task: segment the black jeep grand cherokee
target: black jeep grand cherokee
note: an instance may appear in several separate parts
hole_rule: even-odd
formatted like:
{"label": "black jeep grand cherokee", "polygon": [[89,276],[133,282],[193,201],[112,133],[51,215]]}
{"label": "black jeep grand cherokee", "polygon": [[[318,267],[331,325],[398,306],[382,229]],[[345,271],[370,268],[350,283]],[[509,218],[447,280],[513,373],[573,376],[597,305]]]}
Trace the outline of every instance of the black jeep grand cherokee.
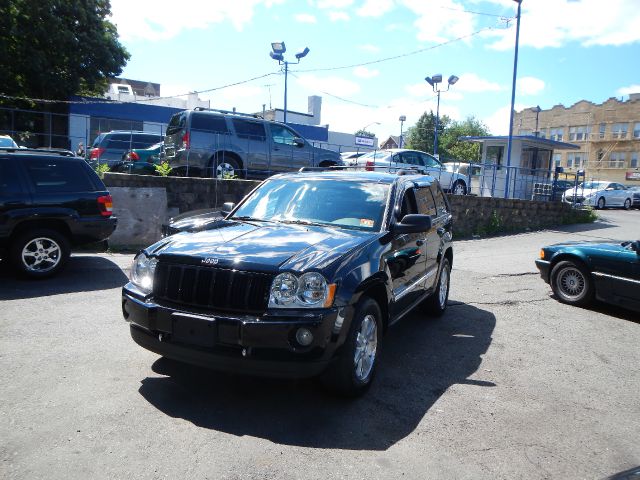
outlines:
{"label": "black jeep grand cherokee", "polygon": [[170,358],[232,372],[287,377],[321,376],[332,387],[348,395],[362,394],[373,378],[380,339],[385,329],[419,305],[438,316],[446,309],[453,256],[451,237],[452,216],[445,195],[436,180],[428,176],[365,172],[328,171],[277,175],[263,182],[222,220],[167,237],[139,253],[133,263],[130,282],[122,290],[122,308],[134,340],[143,347]]}

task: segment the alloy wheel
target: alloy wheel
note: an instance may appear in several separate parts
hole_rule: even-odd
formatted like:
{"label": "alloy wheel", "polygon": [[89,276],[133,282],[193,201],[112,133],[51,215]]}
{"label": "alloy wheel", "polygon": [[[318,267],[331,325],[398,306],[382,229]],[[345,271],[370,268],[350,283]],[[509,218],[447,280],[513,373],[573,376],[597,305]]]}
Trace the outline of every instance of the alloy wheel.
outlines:
{"label": "alloy wheel", "polygon": [[39,237],[31,240],[22,248],[21,259],[26,270],[30,272],[42,273],[47,272],[55,268],[61,260],[62,256],[62,251],[60,245],[51,238]]}
{"label": "alloy wheel", "polygon": [[570,299],[576,299],[581,296],[585,289],[586,281],[582,273],[576,267],[566,267],[560,271],[557,277],[557,285],[561,292]]}
{"label": "alloy wheel", "polygon": [[377,348],[377,325],[375,317],[369,314],[365,316],[361,323],[356,336],[356,343],[354,355],[354,361],[355,375],[358,380],[362,382],[366,381],[373,368],[376,356]]}

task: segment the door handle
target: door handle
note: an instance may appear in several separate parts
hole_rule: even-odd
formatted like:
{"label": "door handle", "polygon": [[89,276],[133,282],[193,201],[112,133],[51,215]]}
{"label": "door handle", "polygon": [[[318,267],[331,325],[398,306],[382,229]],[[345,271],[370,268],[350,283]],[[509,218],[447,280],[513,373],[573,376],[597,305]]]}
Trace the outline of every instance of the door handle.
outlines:
{"label": "door handle", "polygon": [[439,236],[443,236],[445,233],[445,229],[443,227],[439,227],[436,231]]}

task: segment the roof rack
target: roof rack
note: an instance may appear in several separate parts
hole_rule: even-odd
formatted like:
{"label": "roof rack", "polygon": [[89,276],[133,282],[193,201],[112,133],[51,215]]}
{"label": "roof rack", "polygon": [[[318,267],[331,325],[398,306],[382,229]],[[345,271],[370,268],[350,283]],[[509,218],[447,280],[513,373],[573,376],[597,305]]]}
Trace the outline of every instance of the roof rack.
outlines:
{"label": "roof rack", "polygon": [[220,113],[233,115],[250,117],[255,118],[263,119],[265,118],[261,115],[257,114],[241,113],[243,112],[232,111],[217,109],[202,107],[196,107],[195,106],[194,111],[207,111],[216,112]]}
{"label": "roof rack", "polygon": [[71,151],[63,149],[59,149],[51,148],[53,149],[39,148],[26,148],[4,147],[0,147],[0,152],[15,153],[33,153],[51,155],[55,154],[55,155],[67,157],[76,157],[75,153]]}

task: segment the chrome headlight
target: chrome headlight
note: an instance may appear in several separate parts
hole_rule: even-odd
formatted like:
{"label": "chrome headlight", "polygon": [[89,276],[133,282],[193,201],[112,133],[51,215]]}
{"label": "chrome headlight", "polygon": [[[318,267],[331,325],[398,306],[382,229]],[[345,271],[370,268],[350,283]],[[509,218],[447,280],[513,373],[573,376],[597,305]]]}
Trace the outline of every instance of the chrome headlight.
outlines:
{"label": "chrome headlight", "polygon": [[317,308],[330,307],[333,303],[336,286],[335,284],[329,284],[321,274],[313,272],[303,274],[299,277],[291,273],[282,273],[274,278],[270,291],[269,308],[288,308],[313,307]]}
{"label": "chrome headlight", "polygon": [[131,269],[131,280],[139,289],[145,293],[149,293],[152,292],[154,275],[158,260],[153,257],[149,257],[143,253],[139,253],[134,260]]}

